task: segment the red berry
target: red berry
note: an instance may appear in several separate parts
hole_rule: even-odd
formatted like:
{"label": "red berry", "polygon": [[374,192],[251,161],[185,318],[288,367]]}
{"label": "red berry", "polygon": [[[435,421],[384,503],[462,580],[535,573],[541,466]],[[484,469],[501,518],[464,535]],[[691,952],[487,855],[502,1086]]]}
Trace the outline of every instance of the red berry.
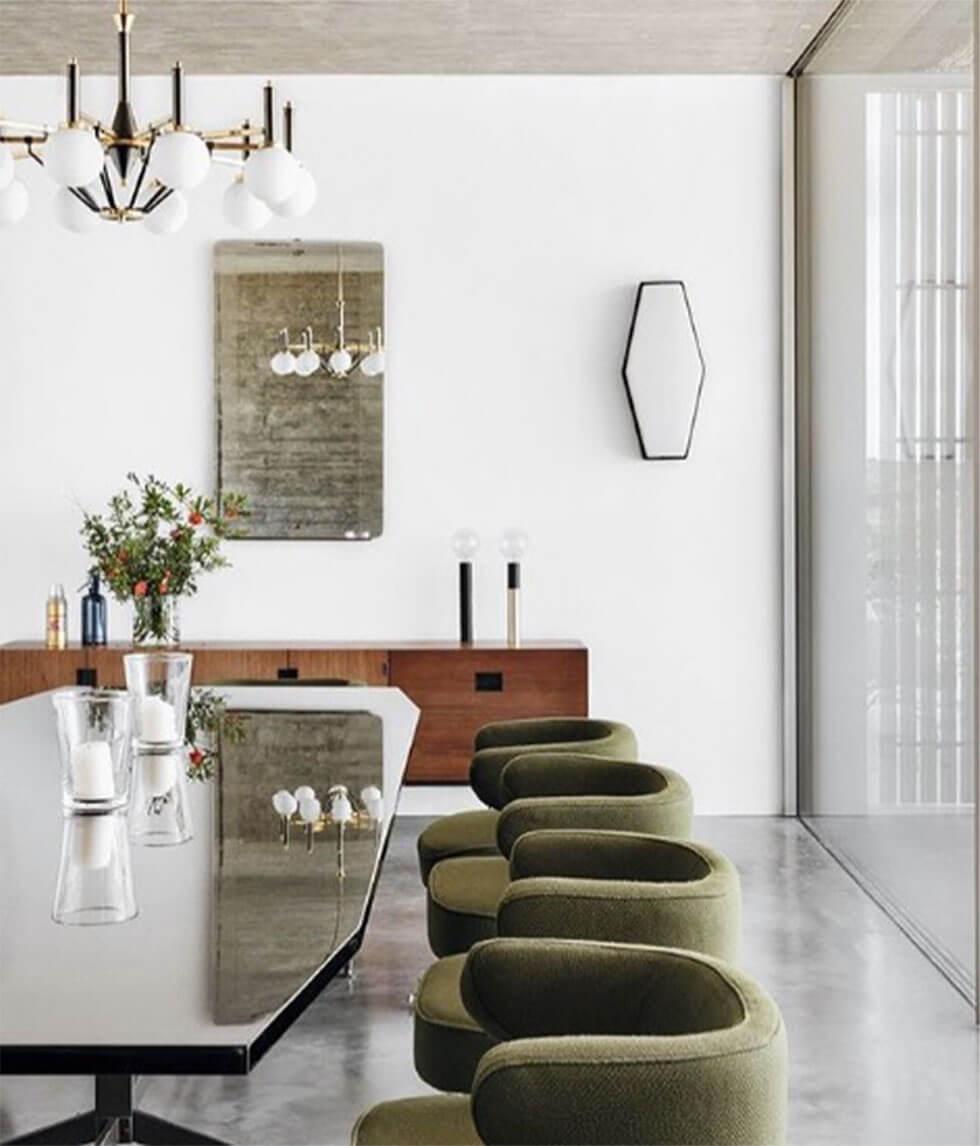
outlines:
{"label": "red berry", "polygon": [[148,585],[146,581],[139,581],[134,585],[133,592],[134,596],[139,597],[146,597],[148,590]]}

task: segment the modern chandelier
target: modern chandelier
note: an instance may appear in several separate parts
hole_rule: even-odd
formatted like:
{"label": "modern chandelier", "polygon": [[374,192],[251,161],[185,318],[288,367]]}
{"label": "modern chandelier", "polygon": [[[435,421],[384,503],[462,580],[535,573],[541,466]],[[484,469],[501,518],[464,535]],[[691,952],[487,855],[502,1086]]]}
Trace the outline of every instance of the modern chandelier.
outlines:
{"label": "modern chandelier", "polygon": [[315,342],[312,325],[302,330],[300,343],[291,342],[288,327],[279,331],[278,336],[282,341],[281,348],[271,356],[269,365],[274,374],[281,377],[295,374],[301,377],[309,377],[321,369],[335,379],[345,379],[359,368],[363,375],[370,378],[383,374],[385,367],[385,352],[381,326],[368,331],[367,343],[352,343],[347,340],[346,327],[342,248],[337,246],[337,320],[334,343]]}
{"label": "modern chandelier", "polygon": [[31,160],[43,166],[59,187],[54,204],[59,221],[70,230],[82,232],[96,228],[101,221],[142,222],[157,235],[177,232],[186,221],[190,208],[185,192],[203,183],[214,161],[236,168],[235,178],[225,192],[223,204],[226,220],[244,231],[257,231],[275,215],[292,218],[304,215],[313,206],[317,191],[313,176],[293,155],[293,106],[287,102],[283,108],[281,141],[276,137],[275,92],[272,83],[265,84],[263,126],[253,126],[248,119],[224,130],[207,131],[190,128],[184,120],[184,75],[179,61],[172,68],[172,105],[170,115],[140,126],[131,103],[130,40],[134,17],[127,0],[119,0],[115,21],[118,40],[118,99],[111,122],[100,121],[82,111],[80,68],[75,58],[68,62],[66,76],[66,119],[58,127],[0,119],[0,227],[15,224],[26,214],[29,203],[27,187],[16,175],[16,160]]}

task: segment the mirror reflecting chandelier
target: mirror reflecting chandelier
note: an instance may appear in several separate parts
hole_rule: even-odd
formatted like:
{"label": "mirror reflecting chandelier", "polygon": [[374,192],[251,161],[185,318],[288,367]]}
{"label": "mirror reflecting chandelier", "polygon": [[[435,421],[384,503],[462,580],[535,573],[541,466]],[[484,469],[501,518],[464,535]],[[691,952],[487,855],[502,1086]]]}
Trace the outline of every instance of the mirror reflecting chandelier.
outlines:
{"label": "mirror reflecting chandelier", "polygon": [[293,155],[293,107],[288,102],[283,109],[281,142],[276,135],[275,95],[272,83],[265,84],[263,125],[259,129],[247,119],[228,129],[207,131],[190,128],[184,120],[184,76],[180,62],[172,68],[172,105],[170,115],[140,127],[131,101],[130,40],[134,17],[127,0],[119,0],[115,19],[118,41],[118,98],[111,123],[100,121],[82,111],[80,68],[75,58],[66,65],[66,120],[57,126],[0,119],[0,227],[16,223],[28,212],[28,190],[16,173],[16,160],[31,160],[42,166],[58,186],[54,208],[61,224],[78,233],[96,228],[101,221],[123,222],[142,221],[154,234],[176,233],[185,223],[190,209],[186,193],[204,181],[214,161],[232,166],[237,172],[224,197],[224,213],[229,222],[245,231],[257,231],[275,215],[292,218],[307,213],[316,199],[316,186],[311,174]]}
{"label": "mirror reflecting chandelier", "polygon": [[280,348],[270,359],[270,367],[274,374],[283,377],[295,374],[301,377],[310,377],[321,369],[336,379],[345,379],[359,368],[363,376],[371,378],[381,375],[385,368],[385,353],[382,328],[377,326],[368,332],[367,342],[348,342],[346,332],[342,247],[337,248],[337,323],[335,329],[335,339],[332,344],[314,341],[313,326],[307,326],[301,333],[301,339],[298,343],[291,341],[288,327],[278,331],[278,337],[283,341]]}

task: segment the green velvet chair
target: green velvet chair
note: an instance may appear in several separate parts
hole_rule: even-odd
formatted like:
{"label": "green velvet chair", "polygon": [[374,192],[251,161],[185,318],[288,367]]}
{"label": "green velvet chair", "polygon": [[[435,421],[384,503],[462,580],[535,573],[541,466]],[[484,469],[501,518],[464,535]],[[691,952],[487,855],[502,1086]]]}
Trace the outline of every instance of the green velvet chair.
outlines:
{"label": "green velvet chair", "polygon": [[423,882],[427,883],[431,869],[439,860],[453,856],[497,854],[496,828],[499,809],[504,801],[498,783],[503,769],[513,757],[533,751],[580,752],[620,759],[636,760],[637,750],[635,735],[626,724],[593,718],[550,717],[496,722],[486,725],[477,732],[470,770],[471,786],[486,808],[441,817],[423,831],[418,840],[419,864]]}
{"label": "green velvet chair", "polygon": [[[737,958],[740,930],[740,885],[737,870],[723,855],[703,845],[628,832],[543,830],[526,833],[515,843],[510,860],[511,881],[498,905],[496,927],[498,936],[566,938],[638,943],[688,949],[732,961]],[[422,1079],[437,1090],[469,1091],[478,1062],[494,1042],[463,1004],[462,983],[466,954],[439,958],[423,976],[415,997],[414,1038],[415,1067]]]}
{"label": "green velvet chair", "polygon": [[781,1016],[773,1000],[750,977],[722,961],[701,954],[669,948],[562,940],[499,938],[474,946],[466,962],[462,988],[468,1009],[498,1043],[481,1058],[470,1095],[412,1098],[380,1103],[361,1116],[352,1132],[352,1146],[442,1146],[485,1143],[489,1146],[778,1146],[785,1141],[787,1094],[786,1038]]}
{"label": "green velvet chair", "polygon": [[465,952],[475,942],[496,935],[497,907],[510,881],[508,857],[516,840],[525,832],[550,828],[588,828],[632,831],[684,839],[690,834],[693,803],[690,790],[684,778],[667,768],[582,754],[538,752],[514,758],[504,767],[499,783],[504,804],[497,821],[497,856],[464,856],[440,860],[431,870],[427,893],[427,918],[430,947],[437,957]]}

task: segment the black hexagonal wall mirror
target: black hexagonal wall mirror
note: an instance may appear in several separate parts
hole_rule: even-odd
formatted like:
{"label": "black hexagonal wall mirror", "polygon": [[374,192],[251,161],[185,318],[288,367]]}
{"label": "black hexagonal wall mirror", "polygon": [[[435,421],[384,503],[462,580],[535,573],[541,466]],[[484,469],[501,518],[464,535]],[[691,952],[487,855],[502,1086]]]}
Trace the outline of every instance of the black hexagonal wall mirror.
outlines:
{"label": "black hexagonal wall mirror", "polygon": [[638,286],[622,369],[622,375],[642,455],[645,460],[684,460],[689,456],[705,374],[705,365],[685,285],[681,280],[645,281]]}

